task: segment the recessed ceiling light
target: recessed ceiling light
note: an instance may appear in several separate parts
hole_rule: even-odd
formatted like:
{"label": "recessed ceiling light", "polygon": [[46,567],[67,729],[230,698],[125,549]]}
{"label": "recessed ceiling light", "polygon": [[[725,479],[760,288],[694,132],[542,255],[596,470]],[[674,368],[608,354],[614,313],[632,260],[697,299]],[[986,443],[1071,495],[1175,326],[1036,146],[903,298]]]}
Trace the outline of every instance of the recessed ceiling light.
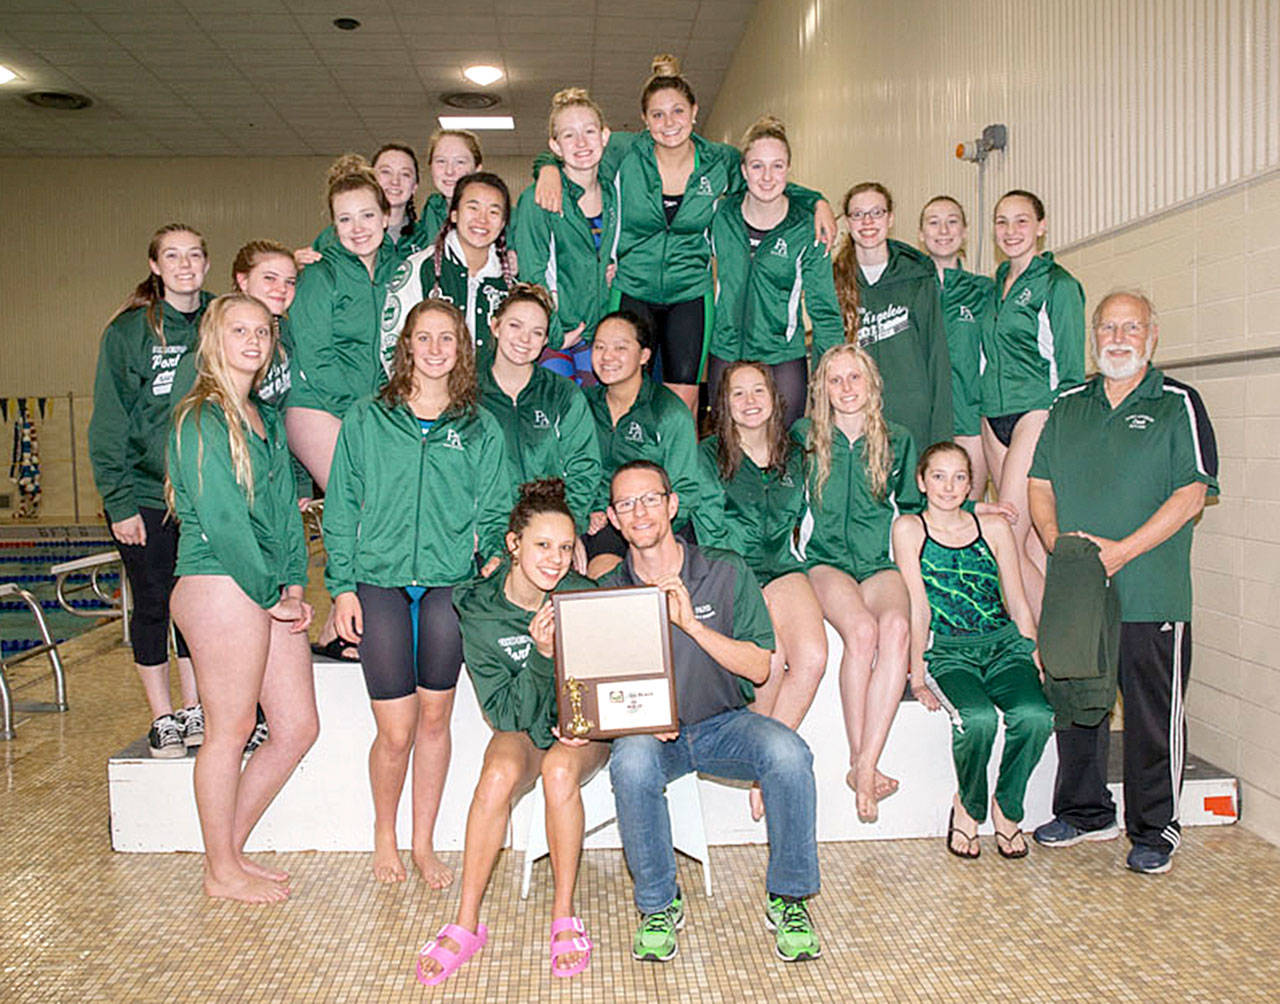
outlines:
{"label": "recessed ceiling light", "polygon": [[442,129],[479,130],[514,130],[513,116],[452,116],[442,115],[437,118]]}
{"label": "recessed ceiling light", "polygon": [[333,25],[340,30],[349,31],[355,30],[361,26],[361,22],[357,19],[349,16],[345,16],[336,18],[332,21]]}
{"label": "recessed ceiling light", "polygon": [[498,67],[486,64],[476,64],[464,68],[463,75],[469,80],[481,86],[487,86],[501,79],[504,75],[503,71]]}
{"label": "recessed ceiling light", "polygon": [[17,78],[17,74],[6,66],[0,65],[0,84],[7,83]]}

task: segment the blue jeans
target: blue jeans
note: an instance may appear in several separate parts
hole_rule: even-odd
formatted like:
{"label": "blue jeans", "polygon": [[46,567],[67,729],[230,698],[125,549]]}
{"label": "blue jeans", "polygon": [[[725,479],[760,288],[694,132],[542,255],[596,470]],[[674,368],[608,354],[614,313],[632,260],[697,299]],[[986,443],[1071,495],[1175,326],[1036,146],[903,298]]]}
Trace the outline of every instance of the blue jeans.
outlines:
{"label": "blue jeans", "polygon": [[727,779],[759,781],[765,803],[770,855],[765,885],[768,893],[799,898],[817,893],[820,884],[815,831],[816,792],[811,753],[803,738],[780,722],[745,709],[734,709],[682,728],[678,738],[665,743],[648,734],[615,738],[610,758],[610,771],[624,853],[635,884],[634,897],[637,908],[645,915],[663,910],[676,898],[676,867],[665,789],[667,783],[695,770]]}

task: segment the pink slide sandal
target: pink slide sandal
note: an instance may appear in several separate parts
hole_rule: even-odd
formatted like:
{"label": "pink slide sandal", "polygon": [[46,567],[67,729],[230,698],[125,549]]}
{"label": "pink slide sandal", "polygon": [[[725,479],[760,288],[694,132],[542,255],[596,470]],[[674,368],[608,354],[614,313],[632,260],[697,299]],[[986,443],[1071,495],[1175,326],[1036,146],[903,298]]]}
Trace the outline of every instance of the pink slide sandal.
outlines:
{"label": "pink slide sandal", "polygon": [[[455,924],[445,924],[434,938],[430,940],[420,949],[416,965],[417,980],[425,986],[438,985],[448,978],[486,944],[488,933],[485,924],[479,924],[474,934]],[[428,978],[423,972],[423,959],[430,959],[441,966],[441,970]],[[446,937],[456,943],[459,949],[456,953],[441,942]]]}
{"label": "pink slide sandal", "polygon": [[[550,949],[552,974],[557,977],[570,977],[580,974],[588,967],[593,947],[591,939],[587,936],[584,922],[578,916],[570,916],[552,920]],[[558,957],[572,952],[582,953],[582,957],[574,964],[566,968],[559,967],[557,963]],[[575,937],[557,940],[557,935],[568,931],[574,932]]]}

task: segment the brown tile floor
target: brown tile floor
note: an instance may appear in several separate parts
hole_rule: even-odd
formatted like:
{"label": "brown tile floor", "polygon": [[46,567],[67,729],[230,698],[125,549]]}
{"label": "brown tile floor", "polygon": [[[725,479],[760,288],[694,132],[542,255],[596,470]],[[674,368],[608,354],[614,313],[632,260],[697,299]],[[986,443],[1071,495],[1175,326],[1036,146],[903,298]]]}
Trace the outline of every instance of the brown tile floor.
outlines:
{"label": "brown tile floor", "polygon": [[[694,865],[681,861],[690,914],[678,958],[669,965],[638,964],[628,957],[634,922],[629,882],[618,851],[587,852],[580,879],[579,906],[599,946],[589,972],[575,980],[554,980],[548,975],[549,870],[540,863],[528,902],[517,899],[517,856],[502,856],[485,905],[491,944],[442,989],[423,991],[411,976],[415,949],[456,908],[456,893],[433,894],[415,880],[393,890],[373,884],[364,854],[269,855],[296,877],[294,897],[281,907],[247,907],[205,900],[199,891],[200,859],[194,855],[123,855],[110,851],[105,757],[138,736],[144,703],[114,626],[65,645],[72,712],[19,717],[18,739],[0,745],[0,1001],[377,1001],[434,999],[461,1001],[766,1001],[1280,1000],[1280,851],[1241,828],[1191,830],[1171,875],[1149,879],[1124,872],[1121,842],[1033,854],[1023,862],[1004,862],[990,847],[971,865],[948,858],[937,840],[821,845],[824,890],[812,907],[825,944],[822,960],[788,967],[775,959],[761,920],[762,847],[717,848],[712,852],[716,895],[707,900]],[[18,699],[45,699],[46,682],[31,662],[15,670]]]}

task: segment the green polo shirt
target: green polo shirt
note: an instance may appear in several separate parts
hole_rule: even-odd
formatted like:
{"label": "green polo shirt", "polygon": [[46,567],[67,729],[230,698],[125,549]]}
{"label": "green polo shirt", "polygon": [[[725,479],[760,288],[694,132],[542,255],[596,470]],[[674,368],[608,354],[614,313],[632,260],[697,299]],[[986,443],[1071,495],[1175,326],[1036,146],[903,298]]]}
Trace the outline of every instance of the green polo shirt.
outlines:
{"label": "green polo shirt", "polygon": [[[1200,397],[1193,389],[1150,366],[1141,382],[1115,409],[1110,406],[1101,375],[1060,394],[1052,407],[1035,452],[1029,476],[1051,482],[1055,497],[1059,532],[1084,531],[1109,539],[1121,539],[1136,530],[1178,489],[1197,481],[1207,485],[1209,493],[1217,495],[1217,452],[1213,430]],[[1191,614],[1190,548],[1194,521],[1189,521],[1165,542],[1129,562],[1114,577],[1119,593],[1123,622],[1190,621]]]}

